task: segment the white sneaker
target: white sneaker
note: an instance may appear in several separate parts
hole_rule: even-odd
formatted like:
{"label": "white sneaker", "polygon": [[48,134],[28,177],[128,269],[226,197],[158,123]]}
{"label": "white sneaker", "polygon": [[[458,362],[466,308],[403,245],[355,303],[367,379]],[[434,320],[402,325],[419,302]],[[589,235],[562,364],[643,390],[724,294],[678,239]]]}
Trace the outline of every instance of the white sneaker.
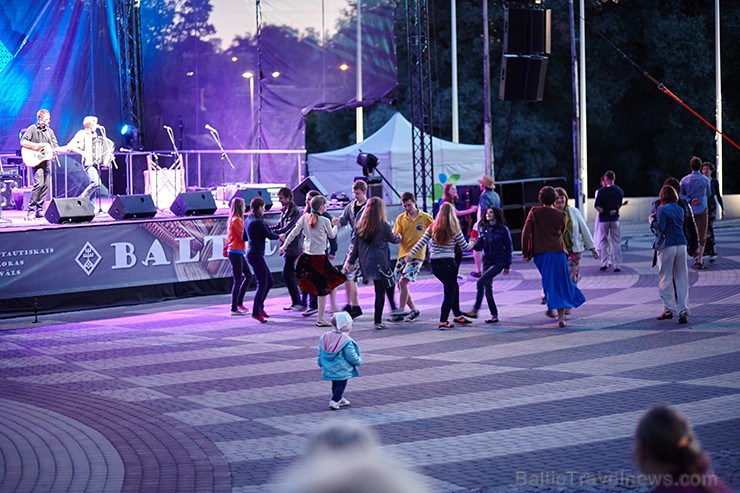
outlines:
{"label": "white sneaker", "polygon": [[345,398],[342,398],[338,403],[339,406],[341,407],[348,406],[351,404],[349,400]]}
{"label": "white sneaker", "polygon": [[332,410],[339,410],[340,408],[340,403],[330,400],[329,403],[329,408]]}
{"label": "white sneaker", "polygon": [[232,316],[242,316],[246,315],[246,313],[238,310],[236,311],[231,311],[230,314]]}

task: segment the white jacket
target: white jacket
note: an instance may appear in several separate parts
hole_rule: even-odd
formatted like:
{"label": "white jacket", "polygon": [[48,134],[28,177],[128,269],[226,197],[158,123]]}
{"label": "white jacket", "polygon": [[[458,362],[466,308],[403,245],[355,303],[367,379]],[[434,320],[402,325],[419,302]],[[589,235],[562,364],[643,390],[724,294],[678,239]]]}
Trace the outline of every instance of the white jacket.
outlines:
{"label": "white jacket", "polygon": [[580,253],[586,250],[591,250],[596,247],[591,233],[581,213],[577,208],[567,206],[572,224],[571,233],[573,244],[572,249],[574,253]]}

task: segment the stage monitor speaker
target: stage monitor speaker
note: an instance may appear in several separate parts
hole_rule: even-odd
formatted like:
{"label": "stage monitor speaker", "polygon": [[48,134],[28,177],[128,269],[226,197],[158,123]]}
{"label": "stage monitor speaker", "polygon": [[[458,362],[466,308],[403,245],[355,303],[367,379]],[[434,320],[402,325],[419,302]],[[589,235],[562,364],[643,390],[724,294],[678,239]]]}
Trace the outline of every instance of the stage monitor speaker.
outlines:
{"label": "stage monitor speaker", "polygon": [[152,218],[156,215],[157,211],[152,197],[149,193],[144,195],[116,195],[107,213],[116,220]]}
{"label": "stage monitor speaker", "polygon": [[293,189],[293,199],[296,204],[301,207],[305,206],[306,195],[312,190],[316,190],[322,195],[327,196],[328,191],[323,186],[316,177],[311,175],[307,177]]}
{"label": "stage monitor speaker", "polygon": [[513,8],[505,8],[504,15],[504,42],[503,53],[524,55],[539,54],[549,54],[551,50],[550,36],[551,14],[551,9]]}
{"label": "stage monitor speaker", "polygon": [[178,216],[210,215],[216,212],[217,208],[211,191],[201,191],[199,192],[185,192],[178,195],[170,208],[171,212]]}
{"label": "stage monitor speaker", "polygon": [[95,211],[93,205],[90,200],[85,198],[76,197],[74,198],[53,198],[44,215],[47,221],[53,224],[87,222],[92,221],[95,216]]}
{"label": "stage monitor speaker", "polygon": [[245,211],[249,211],[252,199],[259,197],[263,199],[265,203],[265,210],[270,210],[272,207],[272,200],[269,191],[265,188],[245,188],[236,190],[234,194],[229,201],[230,205],[234,198],[242,198],[245,202]]}
{"label": "stage monitor speaker", "polygon": [[542,101],[543,97],[548,58],[536,55],[525,56],[503,55],[499,91],[499,99],[506,101]]}

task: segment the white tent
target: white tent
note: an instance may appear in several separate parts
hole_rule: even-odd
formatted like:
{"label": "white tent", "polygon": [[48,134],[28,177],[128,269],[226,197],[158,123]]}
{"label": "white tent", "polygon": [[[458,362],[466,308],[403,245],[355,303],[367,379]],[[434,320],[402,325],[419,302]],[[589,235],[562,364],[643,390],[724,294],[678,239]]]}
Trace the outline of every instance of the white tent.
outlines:
{"label": "white tent", "polygon": [[[413,191],[412,125],[399,113],[395,113],[387,123],[376,132],[361,143],[332,151],[307,155],[307,174],[316,177],[329,193],[344,192],[351,198],[351,186],[356,176],[362,175],[362,168],[355,162],[359,152],[371,153],[378,157],[379,161],[377,168],[401,195],[405,191]],[[443,185],[451,179],[457,184],[473,186],[484,173],[484,145],[457,144],[434,137],[432,142],[435,185]],[[386,203],[398,204],[400,200],[388,186],[384,183],[384,196]],[[452,175],[460,175],[457,179]]]}

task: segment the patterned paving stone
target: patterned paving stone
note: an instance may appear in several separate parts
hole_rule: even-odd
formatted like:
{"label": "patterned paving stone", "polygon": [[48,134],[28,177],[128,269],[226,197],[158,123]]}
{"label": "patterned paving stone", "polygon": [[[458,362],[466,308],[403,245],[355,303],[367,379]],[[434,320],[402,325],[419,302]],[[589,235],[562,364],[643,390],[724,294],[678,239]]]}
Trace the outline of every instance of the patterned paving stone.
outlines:
{"label": "patterned paving stone", "polygon": [[[717,472],[736,488],[740,488],[740,257],[740,221],[723,221],[718,233],[723,256],[706,271],[690,271],[690,324],[654,320],[660,309],[656,270],[650,268],[650,237],[643,224],[624,224],[629,241],[623,273],[601,272],[593,259],[584,260],[582,286],[588,302],[571,315],[569,328],[557,329],[540,304],[540,277],[533,265],[516,260],[509,276],[493,283],[502,322],[490,327],[481,322],[447,331],[436,331],[440,297],[440,283],[426,272],[411,288],[422,315],[417,322],[393,324],[388,331],[375,331],[369,314],[357,319],[352,333],[362,351],[361,377],[350,381],[346,392],[353,405],[338,412],[328,411],[329,383],[321,380],[316,361],[317,338],[324,331],[299,314],[281,311],[288,300],[285,289],[274,289],[266,305],[273,317],[264,326],[228,315],[228,295],[178,300],[150,305],[58,314],[33,325],[23,320],[0,321],[0,453],[0,491],[223,491],[250,493],[274,491],[281,474],[303,456],[312,433],[329,419],[353,418],[374,428],[381,440],[384,453],[415,469],[432,492],[532,492],[579,491],[580,486],[553,484],[553,476],[572,473],[573,481],[589,481],[589,491],[641,491],[623,480],[638,473],[632,457],[634,427],[645,409],[657,402],[671,402],[688,414],[704,446],[711,451]],[[461,283],[461,304],[464,310],[471,306],[476,282],[465,274]],[[372,288],[360,285],[361,302],[368,310],[372,306]]]}

